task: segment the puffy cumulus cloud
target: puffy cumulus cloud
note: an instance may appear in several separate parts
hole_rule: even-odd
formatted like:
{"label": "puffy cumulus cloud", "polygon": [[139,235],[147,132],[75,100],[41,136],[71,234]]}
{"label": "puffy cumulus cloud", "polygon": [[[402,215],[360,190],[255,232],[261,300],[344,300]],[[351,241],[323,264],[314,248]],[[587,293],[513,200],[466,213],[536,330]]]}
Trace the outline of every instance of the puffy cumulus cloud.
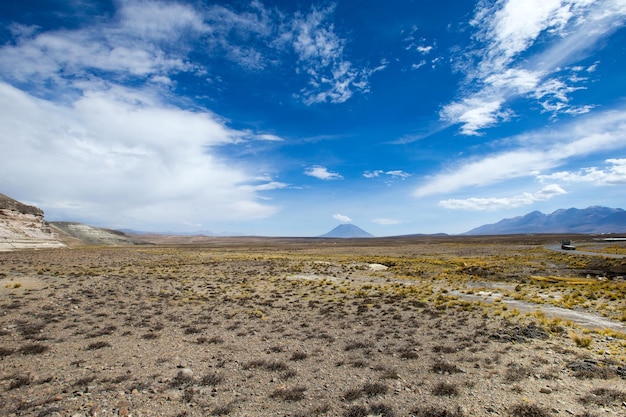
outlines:
{"label": "puffy cumulus cloud", "polygon": [[415,190],[414,195],[418,197],[450,192],[473,186],[483,186],[521,177],[535,177],[540,173],[565,164],[572,158],[623,148],[626,141],[626,109],[620,109],[597,113],[570,123],[557,130],[548,128],[507,139],[509,143],[514,143],[519,146],[508,151],[480,156],[459,161],[457,165],[446,167],[445,171],[427,178],[424,183]]}
{"label": "puffy cumulus cloud", "polygon": [[558,195],[566,194],[567,192],[558,185],[552,184],[547,186],[535,193],[524,193],[519,195],[508,197],[477,198],[457,199],[448,199],[439,202],[439,206],[449,209],[477,211],[491,211],[501,209],[506,209],[515,208],[524,205],[529,205],[535,202],[548,200]]}
{"label": "puffy cumulus cloud", "polygon": [[337,213],[332,216],[334,219],[344,223],[351,223],[352,221],[352,219],[350,217]]}
{"label": "puffy cumulus cloud", "polygon": [[550,181],[557,181],[575,183],[591,183],[595,185],[613,185],[626,184],[626,159],[609,159],[605,161],[607,166],[602,168],[596,167],[589,167],[581,169],[577,171],[561,171],[546,175],[540,175],[536,178],[543,182]]}
{"label": "puffy cumulus cloud", "polygon": [[[584,71],[583,67],[567,67],[602,45],[601,41],[626,23],[626,6],[622,0],[499,0],[494,3],[479,2],[471,25],[476,29],[475,38],[479,44],[473,51],[463,51],[465,56],[477,57],[475,62],[466,62],[458,67],[468,76],[459,98],[443,106],[439,115],[443,121],[461,125],[461,133],[468,135],[478,135],[481,130],[509,120],[511,113],[505,106],[508,101],[518,97],[538,101],[544,112],[549,112],[554,116],[561,113],[580,114],[588,112],[593,106],[588,104],[576,105],[572,103],[571,96],[573,92],[582,88],[588,78],[573,76],[567,72]],[[596,67],[592,66],[585,71],[588,76]],[[533,48],[538,42],[542,42],[542,48]]]}
{"label": "puffy cumulus cloud", "polygon": [[245,220],[267,217],[277,212],[277,207],[258,203],[257,190],[282,187],[279,183],[248,189],[243,185],[256,181],[246,171],[212,155],[211,149],[222,144],[237,143],[241,133],[227,127],[212,113],[187,111],[165,105],[152,96],[120,87],[85,94],[67,106],[34,97],[5,83],[0,84],[0,145],[3,151],[0,172],[4,192],[15,195],[27,195],[29,199],[45,208],[49,214],[62,213],[65,217],[96,223],[107,221],[121,226],[150,227],[157,225],[181,226],[185,223],[204,223],[228,220]]}
{"label": "puffy cumulus cloud", "polygon": [[305,175],[320,179],[321,180],[340,180],[344,177],[338,173],[329,171],[326,167],[322,166],[315,166],[305,169]]}

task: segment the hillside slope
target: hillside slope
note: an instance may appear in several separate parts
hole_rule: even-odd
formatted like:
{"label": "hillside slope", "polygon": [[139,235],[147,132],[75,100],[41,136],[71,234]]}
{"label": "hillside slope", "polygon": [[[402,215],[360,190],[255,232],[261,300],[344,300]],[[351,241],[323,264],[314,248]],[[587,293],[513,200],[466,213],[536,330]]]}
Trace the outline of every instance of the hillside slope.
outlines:
{"label": "hillside slope", "polygon": [[626,211],[620,208],[612,208],[595,206],[584,209],[571,208],[557,210],[550,214],[544,214],[538,211],[534,211],[525,215],[502,220],[496,223],[484,225],[473,229],[464,234],[469,235],[525,234],[532,233],[626,233]]}

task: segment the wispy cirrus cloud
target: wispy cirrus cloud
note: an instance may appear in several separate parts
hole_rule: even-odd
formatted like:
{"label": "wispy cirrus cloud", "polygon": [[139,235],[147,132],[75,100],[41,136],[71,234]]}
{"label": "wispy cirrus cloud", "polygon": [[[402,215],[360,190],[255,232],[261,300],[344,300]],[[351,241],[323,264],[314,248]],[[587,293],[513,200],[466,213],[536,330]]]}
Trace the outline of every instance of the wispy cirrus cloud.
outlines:
{"label": "wispy cirrus cloud", "polygon": [[476,211],[492,211],[502,209],[509,209],[532,204],[538,201],[545,201],[559,195],[568,193],[557,184],[550,184],[535,193],[524,193],[509,197],[497,197],[483,198],[475,197],[463,199],[449,199],[440,201],[439,205],[448,209]]}
{"label": "wispy cirrus cloud", "polygon": [[344,51],[347,41],[336,33],[334,25],[330,21],[335,8],[334,4],[324,8],[313,6],[309,14],[296,14],[295,18],[290,22],[290,31],[282,34],[281,41],[288,41],[292,46],[298,57],[298,64],[297,71],[306,74],[309,80],[308,85],[300,90],[299,95],[305,104],[309,105],[319,103],[342,103],[350,99],[355,92],[368,92],[370,87],[369,78],[372,73],[386,68],[384,63],[373,69],[357,67],[345,57]]}
{"label": "wispy cirrus cloud", "polygon": [[[577,76],[580,67],[570,67],[573,63],[581,59],[592,47],[626,23],[626,6],[622,0],[531,0],[500,0],[494,3],[479,3],[471,24],[476,30],[475,38],[480,45],[468,55],[476,57],[476,61],[466,62],[459,67],[468,77],[458,99],[443,106],[439,117],[446,122],[461,124],[461,133],[468,135],[478,135],[484,129],[509,120],[514,114],[506,107],[506,103],[516,97],[537,101],[543,110],[554,115],[565,113],[582,114],[591,110],[592,104],[574,105],[571,98],[572,92],[585,87],[586,78]],[[542,42],[542,48],[532,48]]]}
{"label": "wispy cirrus cloud", "polygon": [[[420,197],[436,194],[452,192],[469,187],[483,186],[497,183],[510,179],[524,177],[536,177],[543,172],[548,171],[564,164],[571,158],[622,148],[626,140],[626,109],[622,108],[617,110],[597,113],[572,122],[557,130],[548,128],[507,139],[511,142],[518,144],[515,148],[461,161],[454,167],[447,167],[445,171],[429,178],[415,190],[415,196]],[[557,179],[546,177],[552,180]]]}
{"label": "wispy cirrus cloud", "polygon": [[317,166],[310,167],[305,170],[305,175],[320,179],[321,180],[339,180],[344,179],[342,175],[338,173],[330,171],[324,166],[315,165]]}
{"label": "wispy cirrus cloud", "polygon": [[606,159],[606,167],[588,167],[575,171],[561,171],[545,175],[539,175],[537,178],[542,182],[553,181],[557,181],[573,183],[591,183],[595,185],[617,185],[626,184],[626,159]]}
{"label": "wispy cirrus cloud", "polygon": [[374,178],[378,178],[382,176],[405,179],[412,175],[400,170],[391,170],[387,171],[381,170],[368,171],[363,172],[363,177],[371,179]]}

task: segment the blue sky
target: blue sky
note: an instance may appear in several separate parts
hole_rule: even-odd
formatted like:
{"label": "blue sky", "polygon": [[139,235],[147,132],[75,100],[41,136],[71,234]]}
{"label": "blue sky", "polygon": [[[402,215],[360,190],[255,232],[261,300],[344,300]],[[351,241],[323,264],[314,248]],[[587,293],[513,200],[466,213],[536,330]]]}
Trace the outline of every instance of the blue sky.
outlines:
{"label": "blue sky", "polygon": [[462,233],[474,227],[537,210],[547,213],[560,208],[598,206],[625,207],[626,170],[626,0],[398,1],[271,1],[25,0],[0,3],[0,192],[44,209],[49,220],[71,220],[101,226],[151,231],[206,231],[278,236],[317,236],[342,223],[351,222],[378,236],[418,233]]}

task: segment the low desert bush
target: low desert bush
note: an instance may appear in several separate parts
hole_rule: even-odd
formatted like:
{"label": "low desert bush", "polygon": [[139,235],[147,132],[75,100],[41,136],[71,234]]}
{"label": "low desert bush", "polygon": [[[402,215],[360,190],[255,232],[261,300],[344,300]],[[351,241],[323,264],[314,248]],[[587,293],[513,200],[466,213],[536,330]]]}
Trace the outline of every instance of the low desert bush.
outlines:
{"label": "low desert bush", "polygon": [[111,346],[108,342],[104,341],[98,341],[100,342],[95,342],[88,345],[86,349],[89,350],[96,350],[108,347],[112,347]]}
{"label": "low desert bush", "polygon": [[622,402],[626,402],[626,392],[615,389],[607,388],[598,388],[594,389],[588,394],[581,399],[582,404],[593,404],[601,406],[608,406],[612,404],[619,404]]}
{"label": "low desert bush", "polygon": [[291,388],[285,388],[281,389],[281,388],[275,390],[270,396],[270,398],[277,399],[284,401],[291,402],[295,402],[300,401],[304,399],[304,393],[307,389],[304,387],[295,387]]}
{"label": "low desert bush", "polygon": [[227,415],[231,413],[233,409],[233,407],[231,404],[227,404],[229,405],[217,406],[211,410],[210,415],[215,416],[220,416]]}
{"label": "low desert bush", "polygon": [[368,410],[364,406],[356,405],[357,406],[352,406],[345,411],[343,415],[343,417],[366,417],[369,415]]}
{"label": "low desert bush", "polygon": [[460,369],[456,365],[441,361],[439,361],[432,365],[432,371],[435,373],[442,374],[446,374],[446,373],[450,374],[464,372]]}
{"label": "low desert bush", "polygon": [[201,384],[207,386],[215,386],[223,382],[223,376],[219,374],[213,373],[208,373],[203,376],[200,381]]}
{"label": "low desert bush", "polygon": [[363,386],[362,391],[366,396],[371,398],[372,397],[386,394],[389,388],[385,385],[380,383],[367,383]]}
{"label": "low desert bush", "polygon": [[0,357],[3,357],[11,355],[14,351],[13,349],[9,348],[0,347]]}
{"label": "low desert bush", "polygon": [[23,386],[29,385],[32,381],[32,379],[31,375],[27,374],[19,374],[14,377],[8,387],[8,390],[11,390],[19,388]]}
{"label": "low desert bush", "polygon": [[47,352],[50,348],[46,345],[39,344],[35,343],[31,343],[23,346],[19,349],[19,352],[24,355],[32,355],[41,354]]}
{"label": "low desert bush", "polygon": [[461,409],[457,408],[455,411],[451,411],[445,408],[435,407],[419,407],[415,409],[409,414],[413,417],[465,417],[465,416]]}
{"label": "low desert bush", "polygon": [[459,391],[456,385],[454,384],[444,382],[440,382],[434,386],[432,390],[432,394],[436,396],[446,396],[451,397],[459,395]]}
{"label": "low desert bush", "polygon": [[302,352],[294,352],[290,358],[290,360],[295,361],[300,361],[306,359],[308,355],[306,353]]}
{"label": "low desert bush", "polygon": [[593,338],[589,336],[582,336],[575,333],[572,333],[570,336],[574,342],[577,346],[586,348],[591,346],[592,342],[593,342]]}
{"label": "low desert bush", "polygon": [[381,417],[393,417],[395,416],[395,412],[394,412],[392,407],[384,404],[372,404],[370,407],[369,411],[369,415],[371,415]]}

